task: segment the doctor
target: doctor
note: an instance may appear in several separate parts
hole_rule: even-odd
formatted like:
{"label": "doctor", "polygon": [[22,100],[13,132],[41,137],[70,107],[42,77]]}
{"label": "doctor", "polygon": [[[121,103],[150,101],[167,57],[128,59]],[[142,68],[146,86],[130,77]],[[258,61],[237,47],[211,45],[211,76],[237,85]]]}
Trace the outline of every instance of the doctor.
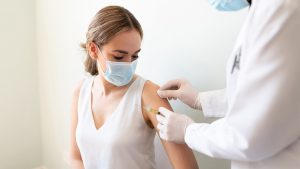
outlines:
{"label": "doctor", "polygon": [[179,143],[185,143],[191,148],[211,157],[232,160],[232,169],[300,169],[300,163],[300,0],[255,0],[251,1],[241,0],[209,0],[213,6],[220,10],[238,10],[251,5],[250,10],[233,51],[233,55],[229,59],[227,65],[227,89],[204,92],[197,92],[186,80],[173,80],[168,82],[157,91],[161,98],[178,99],[193,108],[202,110],[205,116],[224,117],[210,124],[204,123],[196,123],[185,115],[171,112],[165,108],[160,108],[161,115],[157,115],[159,129],[161,138]]}

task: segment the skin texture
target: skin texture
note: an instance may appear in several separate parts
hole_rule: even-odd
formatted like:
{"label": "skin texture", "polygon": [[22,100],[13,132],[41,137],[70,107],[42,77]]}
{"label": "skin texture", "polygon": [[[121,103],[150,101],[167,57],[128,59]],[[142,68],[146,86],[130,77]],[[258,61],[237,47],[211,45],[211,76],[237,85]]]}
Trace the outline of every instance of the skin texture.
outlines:
{"label": "skin texture", "polygon": [[[137,59],[140,50],[141,40],[139,33],[135,30],[129,30],[118,34],[100,49],[93,43],[86,44],[90,56],[94,59],[98,61],[99,65],[98,68],[99,74],[95,79],[92,88],[92,108],[95,127],[100,128],[111,115],[132,83],[137,78],[136,74],[131,82],[127,85],[120,87],[115,86],[106,81],[103,76],[103,70],[106,70],[105,61],[108,60],[118,62],[131,62]],[[184,144],[177,144],[165,141],[162,140],[162,143],[174,168],[177,169],[194,169],[198,168],[195,158],[191,150]],[[76,128],[78,119],[77,112],[78,99],[82,81],[80,81],[76,86],[74,90],[72,99],[71,116],[71,163],[72,169],[83,169],[83,165],[80,153],[75,138]],[[157,108],[162,106],[172,110],[170,105],[167,100],[161,99],[157,94],[158,86],[148,80],[145,84],[142,96],[142,105],[146,105]],[[152,128],[157,126],[157,121],[155,115],[143,110],[143,116],[147,125]]]}

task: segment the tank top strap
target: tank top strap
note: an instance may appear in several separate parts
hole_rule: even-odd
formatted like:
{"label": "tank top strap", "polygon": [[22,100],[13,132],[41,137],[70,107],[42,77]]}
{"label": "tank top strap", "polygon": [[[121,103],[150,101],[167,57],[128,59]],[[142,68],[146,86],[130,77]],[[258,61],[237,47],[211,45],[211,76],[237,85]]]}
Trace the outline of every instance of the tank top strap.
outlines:
{"label": "tank top strap", "polygon": [[[145,82],[146,82],[146,80],[140,76],[137,76],[137,78],[135,80],[128,89],[127,93],[126,91],[127,98],[128,100],[132,100],[132,99],[141,97],[142,95],[143,90]],[[129,97],[131,98],[128,98]]]}
{"label": "tank top strap", "polygon": [[78,107],[77,113],[78,111],[78,120],[82,116],[84,112],[89,109],[89,100],[91,96],[91,88],[95,77],[93,76],[89,77],[85,77],[83,80],[82,87],[81,85],[80,93],[79,95],[77,109]]}
{"label": "tank top strap", "polygon": [[145,84],[147,80],[139,76],[138,79],[139,77],[137,84],[138,85],[136,89],[136,94],[138,103],[142,104],[141,103],[142,95],[144,87]]}
{"label": "tank top strap", "polygon": [[132,91],[132,96],[134,96],[130,99],[131,104],[134,104],[135,110],[136,111],[131,111],[135,114],[132,114],[132,118],[136,119],[135,120],[135,121],[139,121],[139,123],[143,126],[147,127],[146,122],[145,124],[144,118],[142,112],[142,97],[144,86],[147,80],[140,76],[138,76],[138,78],[136,82],[134,87],[131,89],[134,89],[134,91]]}
{"label": "tank top strap", "polygon": [[[138,121],[141,121],[140,115],[142,118],[141,109],[142,94],[144,86],[144,85],[146,81],[145,79],[139,76],[138,76],[128,89],[128,90],[126,93],[123,97],[118,107],[116,114],[119,114],[120,116],[120,117],[133,120],[137,118],[138,118]],[[123,112],[121,111],[125,111],[128,113],[120,113],[120,114],[117,112]],[[144,119],[142,122],[144,123]]]}

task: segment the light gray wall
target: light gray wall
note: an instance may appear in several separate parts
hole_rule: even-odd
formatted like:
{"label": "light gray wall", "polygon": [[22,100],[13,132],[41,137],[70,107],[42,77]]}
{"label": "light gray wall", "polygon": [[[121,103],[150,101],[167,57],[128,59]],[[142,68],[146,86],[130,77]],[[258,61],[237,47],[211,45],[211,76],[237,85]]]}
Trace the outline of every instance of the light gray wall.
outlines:
{"label": "light gray wall", "polygon": [[0,54],[0,103],[0,169],[31,169],[41,164],[41,145],[40,116],[38,102],[37,66],[37,60],[35,42],[35,0],[8,0],[10,1],[1,0],[0,4]]}

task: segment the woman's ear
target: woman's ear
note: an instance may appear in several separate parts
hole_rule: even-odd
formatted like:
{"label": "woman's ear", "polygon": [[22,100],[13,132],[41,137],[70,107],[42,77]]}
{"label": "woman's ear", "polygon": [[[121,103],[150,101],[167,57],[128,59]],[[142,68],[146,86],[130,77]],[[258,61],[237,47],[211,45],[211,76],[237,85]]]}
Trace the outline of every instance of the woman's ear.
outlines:
{"label": "woman's ear", "polygon": [[98,49],[97,45],[93,42],[89,42],[88,44],[87,42],[86,48],[88,52],[88,53],[91,58],[96,60],[98,57],[99,50]]}

